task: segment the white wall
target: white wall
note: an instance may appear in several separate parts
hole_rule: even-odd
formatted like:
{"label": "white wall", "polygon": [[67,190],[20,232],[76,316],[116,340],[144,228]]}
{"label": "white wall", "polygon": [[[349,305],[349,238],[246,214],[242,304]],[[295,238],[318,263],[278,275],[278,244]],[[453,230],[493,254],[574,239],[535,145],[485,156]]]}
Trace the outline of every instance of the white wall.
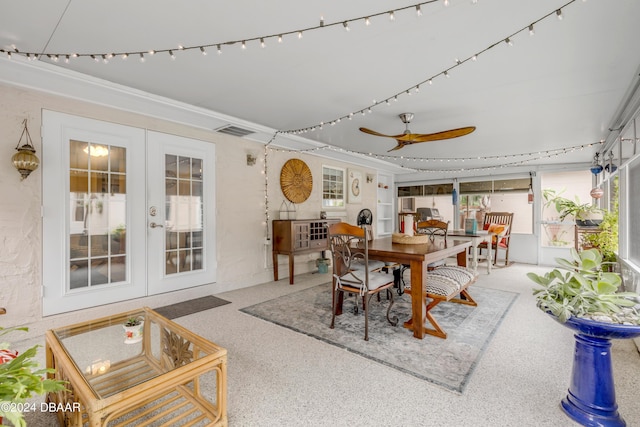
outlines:
{"label": "white wall", "polygon": [[[29,335],[41,334],[44,330],[89,318],[98,317],[147,305],[154,307],[199,296],[205,291],[198,288],[64,314],[43,319],[41,300],[42,258],[47,255],[42,253],[41,199],[41,169],[36,170],[23,182],[10,161],[22,131],[22,121],[27,118],[31,136],[38,154],[42,152],[41,129],[41,110],[45,109],[198,139],[216,144],[216,166],[218,278],[213,288],[215,293],[254,285],[272,280],[271,246],[265,245],[266,229],[265,199],[264,148],[262,144],[205,130],[129,112],[22,88],[0,84],[0,161],[3,165],[0,170],[0,306],[8,310],[2,318],[2,326],[27,325],[31,330]],[[298,218],[318,218],[321,209],[322,164],[348,168],[352,165],[301,153],[267,150],[268,194],[269,219],[277,219],[281,203],[284,199],[279,183],[281,166],[290,158],[299,158],[305,161],[312,171],[314,185],[310,198],[297,207]],[[363,183],[363,204],[347,204],[345,220],[354,223],[359,210],[366,207],[376,215],[376,196],[377,182]],[[296,274],[311,270],[310,260],[318,257],[314,254],[301,256],[296,262]],[[280,282],[288,287],[286,257],[281,257]],[[247,166],[246,157],[247,152],[258,154],[258,162],[253,166]],[[364,176],[368,173],[375,175],[375,170],[357,166]]]}

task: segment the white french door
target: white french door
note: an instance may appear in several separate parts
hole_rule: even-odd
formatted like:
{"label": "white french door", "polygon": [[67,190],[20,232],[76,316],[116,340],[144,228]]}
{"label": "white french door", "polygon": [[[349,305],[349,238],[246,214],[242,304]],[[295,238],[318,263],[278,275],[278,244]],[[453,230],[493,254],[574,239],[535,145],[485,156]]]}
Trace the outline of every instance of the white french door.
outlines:
{"label": "white french door", "polygon": [[215,189],[213,168],[215,153],[213,144],[177,136],[149,131],[147,157],[149,181],[148,194],[147,224],[148,230],[148,272],[149,294],[156,294],[214,282],[216,269],[214,213]]}
{"label": "white french door", "polygon": [[56,314],[215,282],[215,254],[214,146],[200,141],[152,132],[141,129],[43,110],[43,315]]}

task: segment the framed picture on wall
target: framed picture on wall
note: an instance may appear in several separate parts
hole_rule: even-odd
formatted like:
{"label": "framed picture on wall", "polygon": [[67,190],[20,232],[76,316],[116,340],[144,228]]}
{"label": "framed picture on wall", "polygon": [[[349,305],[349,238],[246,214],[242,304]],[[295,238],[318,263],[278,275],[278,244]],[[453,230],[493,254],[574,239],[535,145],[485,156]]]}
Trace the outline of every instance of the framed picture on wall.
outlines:
{"label": "framed picture on wall", "polygon": [[358,170],[348,169],[348,203],[362,203],[362,187],[363,183],[362,178],[362,172]]}

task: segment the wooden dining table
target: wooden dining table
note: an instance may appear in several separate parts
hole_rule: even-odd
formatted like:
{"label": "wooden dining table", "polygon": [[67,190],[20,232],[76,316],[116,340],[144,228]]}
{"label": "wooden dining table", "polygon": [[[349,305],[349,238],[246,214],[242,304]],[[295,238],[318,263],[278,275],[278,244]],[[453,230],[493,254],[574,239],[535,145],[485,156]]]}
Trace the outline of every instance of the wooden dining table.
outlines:
{"label": "wooden dining table", "polygon": [[[433,242],[418,244],[404,244],[394,243],[391,237],[372,239],[368,244],[369,259],[395,263],[409,265],[411,274],[411,290],[413,334],[415,338],[423,339],[425,334],[426,303],[424,294],[425,292],[428,264],[450,257],[457,256],[458,265],[467,267],[467,250],[473,242],[466,240],[458,240],[451,238],[436,237]],[[336,315],[341,312],[341,307],[338,308]],[[339,300],[338,305],[341,305]]]}

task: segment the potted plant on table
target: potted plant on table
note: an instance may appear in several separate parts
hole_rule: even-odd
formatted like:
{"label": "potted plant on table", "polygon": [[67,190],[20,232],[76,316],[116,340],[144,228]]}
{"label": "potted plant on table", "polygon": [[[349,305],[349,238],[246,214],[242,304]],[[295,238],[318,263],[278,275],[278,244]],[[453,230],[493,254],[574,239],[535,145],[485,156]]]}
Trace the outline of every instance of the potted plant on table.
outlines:
{"label": "potted plant on table", "polygon": [[542,287],[534,290],[538,307],[559,322],[575,331],[575,347],[572,377],[568,394],[560,403],[566,414],[579,423],[589,426],[622,426],[626,425],[617,410],[610,349],[612,339],[634,338],[640,336],[640,316],[638,312],[640,296],[632,292],[618,292],[622,281],[618,273],[606,271],[609,263],[603,260],[602,253],[595,248],[579,252],[571,248],[571,259],[556,259],[558,267],[543,275],[530,272],[526,276]]}
{"label": "potted plant on table", "polygon": [[140,316],[133,316],[128,318],[123,325],[125,332],[125,344],[131,344],[136,343],[141,341],[143,337],[144,319]]}
{"label": "potted plant on table", "polygon": [[566,217],[573,217],[577,225],[582,226],[596,226],[601,222],[602,218],[603,210],[591,203],[581,203],[577,196],[572,200],[561,196],[561,192],[557,192],[552,189],[543,189],[543,197],[545,201],[545,207],[554,206],[559,215],[560,221],[564,221]]}
{"label": "potted plant on table", "polygon": [[[8,421],[13,425],[19,427],[27,426],[20,408],[31,407],[24,402],[35,394],[41,395],[50,392],[65,390],[64,382],[45,378],[47,373],[53,373],[54,369],[39,368],[38,363],[34,360],[39,346],[34,346],[20,354],[16,350],[9,350],[9,344],[5,342],[0,342],[0,424],[4,425],[4,421]],[[13,328],[0,328],[0,336],[17,330],[28,331],[25,327]]]}

